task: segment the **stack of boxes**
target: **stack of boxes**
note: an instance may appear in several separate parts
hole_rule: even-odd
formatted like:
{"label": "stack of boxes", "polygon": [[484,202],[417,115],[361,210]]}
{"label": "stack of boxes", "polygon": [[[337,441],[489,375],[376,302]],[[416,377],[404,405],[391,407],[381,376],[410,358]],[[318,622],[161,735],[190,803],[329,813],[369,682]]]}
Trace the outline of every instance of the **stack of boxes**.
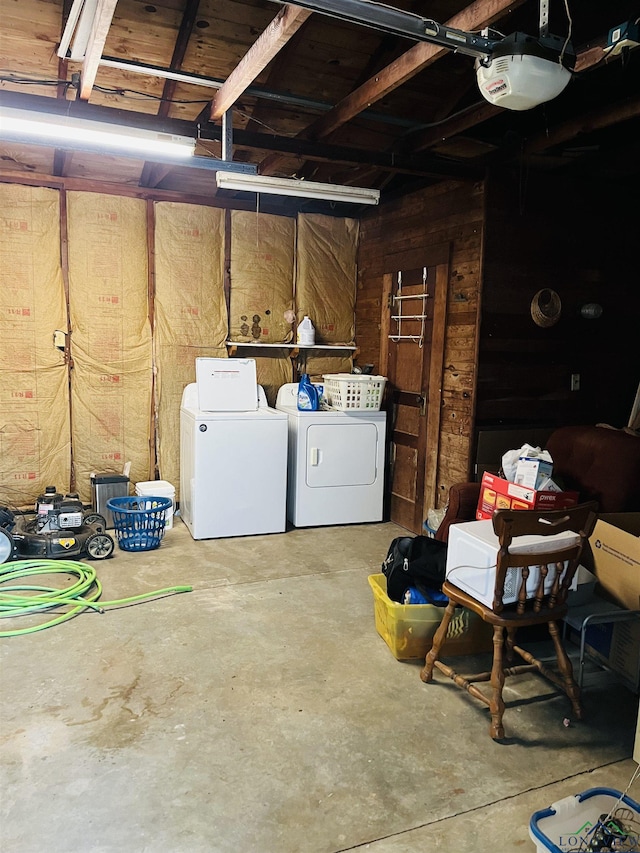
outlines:
{"label": "stack of boxes", "polygon": [[552,481],[553,462],[547,451],[524,445],[520,452],[515,471],[514,482],[487,472],[483,474],[479,501],[476,514],[476,520],[485,520],[491,518],[495,510],[506,509],[522,509],[557,510],[576,505],[580,495],[574,491],[563,491]]}
{"label": "stack of boxes", "polygon": [[[580,617],[586,617],[590,611],[591,592],[597,579],[598,590],[611,605],[611,609],[624,608],[630,618],[595,623],[586,628],[585,647],[588,654],[606,667],[618,673],[632,690],[640,691],[640,514],[634,513],[600,516],[590,540],[593,575],[580,566],[587,582],[581,591],[581,578],[578,576],[578,589],[570,595],[570,604],[580,607]],[[553,461],[546,451],[524,445],[519,452],[512,480],[484,472],[476,514],[476,520],[490,519],[495,510],[504,509],[560,510],[578,504],[580,497],[576,491],[562,491],[552,479]],[[580,644],[580,631],[570,627],[569,638]],[[603,599],[595,599],[601,605]]]}

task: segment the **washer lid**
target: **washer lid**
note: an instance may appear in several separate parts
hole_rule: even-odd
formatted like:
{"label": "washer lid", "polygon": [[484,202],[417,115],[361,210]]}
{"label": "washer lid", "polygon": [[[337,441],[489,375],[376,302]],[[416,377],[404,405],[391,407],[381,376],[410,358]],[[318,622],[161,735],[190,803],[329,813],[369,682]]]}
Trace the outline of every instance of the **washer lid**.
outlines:
{"label": "washer lid", "polygon": [[284,421],[288,420],[287,413],[270,407],[263,407],[253,411],[225,411],[215,412],[203,411],[195,409],[187,409],[183,408],[182,412],[200,422],[241,421],[251,420],[264,422],[271,421]]}

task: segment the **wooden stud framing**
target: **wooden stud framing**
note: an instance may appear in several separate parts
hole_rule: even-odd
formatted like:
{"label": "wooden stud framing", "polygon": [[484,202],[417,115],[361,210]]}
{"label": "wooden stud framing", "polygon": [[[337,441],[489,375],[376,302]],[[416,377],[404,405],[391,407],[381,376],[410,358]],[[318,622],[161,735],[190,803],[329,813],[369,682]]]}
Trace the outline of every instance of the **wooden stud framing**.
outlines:
{"label": "wooden stud framing", "polygon": [[445,344],[447,329],[447,306],[449,267],[448,263],[436,266],[436,281],[433,314],[431,351],[429,369],[429,392],[427,404],[426,453],[425,466],[424,501],[422,506],[426,509],[437,506],[437,491],[441,422],[443,375]]}
{"label": "wooden stud framing", "polygon": [[73,437],[72,426],[73,422],[72,377],[73,361],[71,351],[71,339],[72,331],[70,309],[69,271],[68,246],[68,230],[67,197],[65,190],[61,190],[59,194],[60,234],[60,258],[65,300],[67,323],[64,358],[67,368],[69,407],[69,443],[70,465],[70,479],[69,486],[71,490],[75,489],[75,469],[73,449]]}
{"label": "wooden stud framing", "polygon": [[151,330],[152,344],[152,377],[150,421],[149,432],[149,480],[155,479],[158,464],[157,443],[158,405],[156,393],[157,389],[156,375],[155,342],[154,328],[155,324],[155,208],[153,200],[147,200],[146,207],[147,250],[148,272],[148,316]]}

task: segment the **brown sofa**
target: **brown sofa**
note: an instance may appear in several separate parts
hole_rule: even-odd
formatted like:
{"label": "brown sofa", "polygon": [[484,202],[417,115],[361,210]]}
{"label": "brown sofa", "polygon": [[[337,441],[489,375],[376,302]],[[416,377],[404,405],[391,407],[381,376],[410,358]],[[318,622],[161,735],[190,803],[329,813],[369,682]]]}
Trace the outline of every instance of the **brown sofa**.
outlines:
{"label": "brown sofa", "polygon": [[[631,432],[600,425],[593,425],[559,427],[550,436],[546,446],[553,460],[553,478],[566,489],[579,491],[581,501],[597,500],[600,513],[614,513],[640,511],[640,436]],[[451,486],[447,511],[436,534],[438,540],[447,541],[450,524],[474,520],[480,491],[480,483],[459,483]]]}

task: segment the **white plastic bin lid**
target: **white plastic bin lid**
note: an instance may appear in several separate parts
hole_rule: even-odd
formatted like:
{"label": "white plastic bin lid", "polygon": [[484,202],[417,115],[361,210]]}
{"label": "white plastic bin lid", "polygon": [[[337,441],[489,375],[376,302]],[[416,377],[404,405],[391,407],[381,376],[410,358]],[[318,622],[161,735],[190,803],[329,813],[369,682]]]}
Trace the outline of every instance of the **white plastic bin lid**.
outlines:
{"label": "white plastic bin lid", "polygon": [[140,496],[143,495],[153,495],[171,497],[175,494],[175,487],[167,481],[158,480],[156,481],[148,481],[136,483],[136,494]]}

